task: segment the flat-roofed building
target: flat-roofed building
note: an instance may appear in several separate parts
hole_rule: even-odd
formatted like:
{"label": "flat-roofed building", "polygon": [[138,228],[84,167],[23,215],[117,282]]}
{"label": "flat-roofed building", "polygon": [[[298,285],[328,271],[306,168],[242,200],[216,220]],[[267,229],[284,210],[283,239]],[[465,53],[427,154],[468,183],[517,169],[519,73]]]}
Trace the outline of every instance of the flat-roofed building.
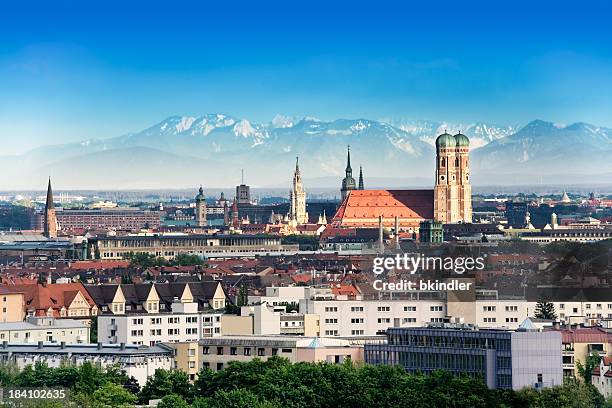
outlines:
{"label": "flat-roofed building", "polygon": [[[102,208],[86,209],[64,209],[59,207],[55,209],[58,229],[62,231],[101,230],[106,230],[111,229],[120,230],[137,231],[143,229],[158,229],[161,224],[161,212],[152,210],[143,210],[139,208],[129,207]],[[33,227],[37,230],[41,230],[44,225],[44,215],[42,212],[34,214]]]}
{"label": "flat-roofed building", "polygon": [[269,235],[257,235],[235,234],[220,235],[180,234],[155,234],[153,235],[106,236],[95,237],[88,241],[88,250],[91,258],[96,257],[98,253],[101,259],[122,259],[130,253],[146,253],[167,259],[171,259],[180,254],[191,254],[207,258],[214,257],[241,257],[270,254],[295,253],[299,250],[299,245],[281,245],[281,237]]}
{"label": "flat-roofed building", "polygon": [[90,327],[80,320],[66,319],[56,319],[52,317],[28,317],[24,322],[0,323],[0,342],[5,341],[12,343],[34,343],[41,341],[51,343],[59,343],[63,342],[69,344],[88,343],[90,340]]}
{"label": "flat-roofed building", "polygon": [[[222,336],[204,339],[198,342],[198,352],[184,351],[177,354],[176,368],[191,373],[207,368],[217,371],[225,368],[230,361],[249,361],[255,358],[262,360],[275,356],[286,358],[292,362],[318,362],[341,363],[347,359],[357,362],[363,360],[363,346],[345,339],[321,337],[289,336],[251,336]],[[196,347],[192,344],[178,343],[168,345],[174,348],[192,350]]]}
{"label": "flat-roofed building", "polygon": [[13,364],[22,369],[29,365],[33,365],[37,362],[44,362],[50,367],[56,368],[68,365],[80,365],[87,362],[104,367],[115,366],[124,371],[128,377],[134,377],[141,387],[145,384],[148,377],[153,375],[157,369],[163,369],[170,370],[173,366],[173,350],[165,345],[156,345],[152,347],[120,344],[67,344],[63,343],[53,344],[40,342],[32,344],[10,344],[6,342],[0,342],[0,362],[7,364]]}
{"label": "flat-roofed building", "polygon": [[483,380],[489,388],[518,390],[525,387],[544,388],[563,384],[561,349],[561,333],[546,331],[538,331],[529,323],[521,331],[510,331],[494,329],[480,330],[473,326],[465,325],[457,326],[445,325],[416,328],[390,328],[387,333],[387,344],[366,344],[364,354],[366,363],[378,365],[397,365],[412,373],[430,373],[436,370],[445,370],[457,375],[466,375]]}

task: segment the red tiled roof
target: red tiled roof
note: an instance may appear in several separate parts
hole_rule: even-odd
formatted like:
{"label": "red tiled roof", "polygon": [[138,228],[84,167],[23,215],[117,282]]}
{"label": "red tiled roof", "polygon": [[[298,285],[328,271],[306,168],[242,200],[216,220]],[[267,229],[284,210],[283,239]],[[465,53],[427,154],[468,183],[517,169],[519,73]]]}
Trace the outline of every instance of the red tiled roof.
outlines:
{"label": "red tiled roof", "polygon": [[301,274],[297,275],[291,275],[291,279],[296,283],[307,283],[312,279],[312,275],[310,274]]}
{"label": "red tiled roof", "polygon": [[37,315],[46,315],[46,311],[51,307],[54,311],[54,316],[59,317],[59,312],[62,307],[68,307],[77,295],[77,292],[81,292],[91,307],[95,305],[94,301],[81,283],[68,283],[64,284],[51,284],[43,285],[39,284],[9,285],[4,287],[15,293],[24,293],[25,308],[35,310]]}
{"label": "red tiled roof", "polygon": [[563,343],[607,343],[612,342],[612,334],[599,327],[578,327],[573,329],[561,329]]}
{"label": "red tiled roof", "polygon": [[401,224],[413,224],[428,219],[433,219],[433,213],[434,197],[433,190],[352,190],[342,204],[333,218],[333,222],[346,226],[353,226],[377,223],[378,217],[382,216],[385,225],[392,225],[395,217],[399,217]]}
{"label": "red tiled roof", "polygon": [[70,269],[83,270],[98,270],[105,269],[122,268],[126,268],[130,265],[129,261],[121,260],[92,260],[88,261],[77,261],[70,264]]}
{"label": "red tiled roof", "polygon": [[332,293],[337,296],[337,295],[356,296],[360,294],[359,290],[354,286],[352,285],[339,285],[332,287]]}

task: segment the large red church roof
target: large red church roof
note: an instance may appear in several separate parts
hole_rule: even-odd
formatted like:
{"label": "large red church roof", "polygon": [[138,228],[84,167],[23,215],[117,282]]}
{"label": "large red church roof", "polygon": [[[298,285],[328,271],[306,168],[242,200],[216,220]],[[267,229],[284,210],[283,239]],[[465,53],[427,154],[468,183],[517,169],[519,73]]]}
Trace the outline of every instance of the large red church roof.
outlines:
{"label": "large red church roof", "polygon": [[433,212],[434,194],[433,190],[352,190],[342,204],[335,215],[332,221],[346,225],[354,220],[376,219],[381,216],[387,221],[398,217],[402,220],[420,220],[433,219]]}

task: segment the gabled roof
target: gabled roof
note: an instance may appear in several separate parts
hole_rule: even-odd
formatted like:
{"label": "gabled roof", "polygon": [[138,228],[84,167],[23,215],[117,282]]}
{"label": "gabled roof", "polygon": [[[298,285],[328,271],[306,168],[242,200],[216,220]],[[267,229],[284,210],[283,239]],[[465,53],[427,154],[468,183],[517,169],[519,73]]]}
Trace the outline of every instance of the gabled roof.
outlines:
{"label": "gabled roof", "polygon": [[66,283],[64,284],[48,284],[44,285],[38,284],[12,285],[4,286],[11,292],[23,293],[25,306],[26,310],[33,310],[41,312],[51,309],[57,312],[58,317],[60,309],[69,307],[79,291],[84,296],[90,307],[95,305],[96,303],[81,283]]}
{"label": "gabled roof", "polygon": [[[213,280],[206,280],[195,282],[182,282],[160,283],[154,284],[156,291],[160,298],[160,302],[166,304],[166,310],[170,310],[171,304],[175,298],[180,299],[185,291],[185,287],[188,285],[195,302],[197,302],[199,310],[207,308],[209,302],[214,296],[220,282]],[[126,300],[126,305],[134,306],[130,311],[136,311],[136,305],[141,305],[147,300],[153,284],[126,284],[114,285],[87,285],[87,289],[95,300],[99,306],[106,305],[112,302],[112,301],[119,286]]]}
{"label": "gabled roof", "polygon": [[336,213],[333,218],[333,222],[341,222],[343,226],[351,222],[351,219],[357,220],[364,219],[377,219],[380,215],[385,219],[391,219],[398,217],[405,220],[408,219],[418,220],[425,219],[433,219],[433,209],[434,195],[433,190],[352,190],[348,195]]}

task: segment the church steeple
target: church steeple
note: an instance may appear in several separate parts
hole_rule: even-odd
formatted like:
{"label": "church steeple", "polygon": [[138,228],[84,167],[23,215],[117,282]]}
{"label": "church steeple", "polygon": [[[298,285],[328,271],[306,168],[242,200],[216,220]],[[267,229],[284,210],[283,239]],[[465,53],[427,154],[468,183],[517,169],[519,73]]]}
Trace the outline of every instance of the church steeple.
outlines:
{"label": "church steeple", "polygon": [[51,182],[50,178],[49,176],[48,184],[46,200],[45,210],[54,209],[54,205],[53,198]]}
{"label": "church steeple", "polygon": [[364,190],[364,182],[363,177],[362,166],[360,166],[359,178],[358,185],[358,189],[360,190]]}
{"label": "church steeple", "polygon": [[350,144],[347,151],[347,160],[346,173],[345,177],[342,181],[341,194],[342,200],[344,200],[350,191],[356,189],[356,184],[355,180],[352,175],[352,170],[350,160]]}
{"label": "church steeple", "polygon": [[44,219],[44,229],[43,234],[48,238],[57,238],[57,229],[58,229],[52,190],[51,181],[49,177],[47,192],[45,208]]}
{"label": "church steeple", "polygon": [[352,170],[350,160],[350,145],[348,145],[347,152],[347,165],[345,170],[346,172],[346,177],[351,177],[352,175]]}

